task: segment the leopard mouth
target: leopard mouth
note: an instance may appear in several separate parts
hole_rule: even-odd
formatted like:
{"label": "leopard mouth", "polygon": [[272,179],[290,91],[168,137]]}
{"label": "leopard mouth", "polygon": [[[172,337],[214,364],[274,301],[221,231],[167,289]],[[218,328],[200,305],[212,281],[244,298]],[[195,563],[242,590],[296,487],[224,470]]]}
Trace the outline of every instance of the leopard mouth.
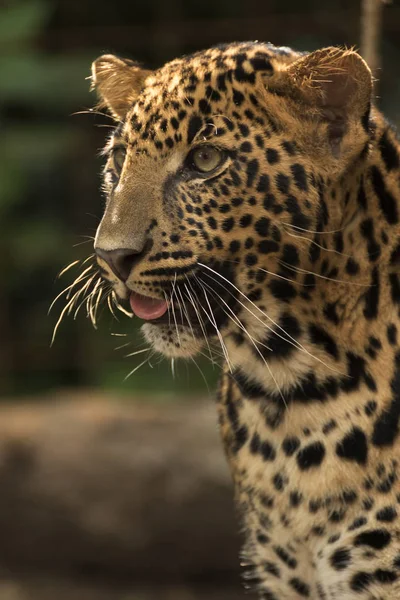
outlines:
{"label": "leopard mouth", "polygon": [[191,289],[173,291],[168,300],[145,296],[134,291],[129,293],[129,304],[134,315],[145,322],[154,325],[168,325],[171,329],[179,326],[188,328],[194,331],[209,335],[214,334],[228,322],[235,319],[237,306],[236,297],[232,294],[221,294],[220,289],[217,295],[210,287],[206,288],[199,285],[191,285]]}

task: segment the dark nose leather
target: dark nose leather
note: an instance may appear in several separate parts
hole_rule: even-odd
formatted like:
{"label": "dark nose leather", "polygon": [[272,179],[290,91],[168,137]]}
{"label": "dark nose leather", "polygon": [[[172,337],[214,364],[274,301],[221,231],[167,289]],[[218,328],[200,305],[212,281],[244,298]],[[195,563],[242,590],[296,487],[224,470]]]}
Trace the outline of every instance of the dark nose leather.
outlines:
{"label": "dark nose leather", "polygon": [[95,249],[96,254],[106,262],[117,277],[125,283],[128,278],[134,264],[138,259],[142,253],[142,251],[138,252],[132,249],[126,248],[121,248],[109,251],[103,250],[99,248]]}

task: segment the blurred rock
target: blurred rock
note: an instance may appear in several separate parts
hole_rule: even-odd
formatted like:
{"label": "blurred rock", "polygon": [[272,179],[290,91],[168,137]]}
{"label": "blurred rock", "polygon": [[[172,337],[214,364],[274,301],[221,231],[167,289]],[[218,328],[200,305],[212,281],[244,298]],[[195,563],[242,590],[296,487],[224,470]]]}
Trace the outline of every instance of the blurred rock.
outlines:
{"label": "blurred rock", "polygon": [[240,589],[204,586],[199,588],[186,586],[148,587],[129,588],[125,587],[110,587],[106,585],[86,585],[66,580],[50,580],[44,581],[24,578],[16,582],[11,580],[0,582],[0,600],[243,600],[244,596]]}
{"label": "blurred rock", "polygon": [[[231,582],[240,592],[238,559],[239,547],[231,484],[216,425],[216,412],[212,402],[201,400],[184,404],[121,401],[86,392],[72,397],[61,393],[35,403],[20,402],[0,405],[0,574],[20,571],[52,573],[74,578],[115,578],[119,581],[178,582]],[[199,599],[203,596],[183,596],[182,600]],[[131,596],[106,596],[128,600]],[[0,600],[7,599],[0,589]],[[23,591],[16,599],[24,599]],[[143,600],[151,600],[151,596],[143,596]],[[57,592],[53,597],[62,598]]]}

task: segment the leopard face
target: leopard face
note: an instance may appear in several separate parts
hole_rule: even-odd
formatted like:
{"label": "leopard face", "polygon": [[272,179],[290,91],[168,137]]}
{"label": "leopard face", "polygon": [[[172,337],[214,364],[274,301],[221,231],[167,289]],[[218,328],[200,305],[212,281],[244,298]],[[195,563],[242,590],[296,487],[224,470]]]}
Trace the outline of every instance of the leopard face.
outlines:
{"label": "leopard face", "polygon": [[[367,135],[360,118],[368,108],[371,82],[367,67],[357,54],[331,49],[304,56],[285,48],[277,48],[265,43],[223,45],[167,64],[155,72],[144,71],[130,61],[104,55],[93,64],[93,80],[101,98],[119,122],[105,150],[108,158],[104,174],[107,206],[96,236],[95,246],[99,266],[120,299],[130,299],[134,312],[144,316],[143,334],[155,349],[168,356],[190,356],[200,351],[211,339],[220,343],[220,352],[229,360],[226,345],[244,335],[258,345],[260,324],[267,328],[280,319],[282,302],[288,302],[296,292],[290,282],[298,268],[307,268],[308,260],[302,260],[305,240],[313,239],[313,232],[340,226],[343,208],[331,198],[321,200],[321,188],[329,182],[332,190],[366,144]],[[332,82],[326,83],[328,71]]]}

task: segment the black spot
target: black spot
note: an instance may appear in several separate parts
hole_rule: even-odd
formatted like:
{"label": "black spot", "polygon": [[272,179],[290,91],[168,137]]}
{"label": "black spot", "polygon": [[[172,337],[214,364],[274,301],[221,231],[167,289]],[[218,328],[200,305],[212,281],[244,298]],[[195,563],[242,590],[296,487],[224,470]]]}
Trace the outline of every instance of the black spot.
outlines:
{"label": "black spot", "polygon": [[240,146],[240,150],[247,153],[252,151],[252,146],[250,142],[248,141],[244,141]]}
{"label": "black spot", "polygon": [[378,268],[375,266],[372,272],[371,280],[371,284],[368,290],[364,295],[365,301],[364,316],[369,320],[375,319],[378,313],[380,290],[380,282],[379,277]]}
{"label": "black spot", "polygon": [[339,318],[337,312],[337,302],[329,302],[324,306],[323,313],[324,311],[324,316],[330,321],[337,325],[339,322]]}
{"label": "black spot", "polygon": [[249,398],[267,397],[267,393],[265,389],[257,382],[253,380],[249,379],[247,375],[239,369],[235,369],[235,370],[231,376],[232,378],[238,386],[243,396]]}
{"label": "black spot", "polygon": [[351,555],[349,549],[345,548],[339,548],[331,555],[330,559],[330,563],[333,568],[338,571],[346,569],[349,565],[351,561]]}
{"label": "black spot", "polygon": [[272,240],[267,240],[261,240],[258,244],[258,251],[262,254],[268,254],[272,252],[277,252],[279,249],[279,244]]}
{"label": "black spot", "polygon": [[276,185],[279,191],[283,194],[287,194],[289,189],[289,185],[290,181],[288,177],[282,173],[278,173],[276,177]]}
{"label": "black spot", "polygon": [[[270,290],[272,294],[276,299],[287,302],[295,298],[297,294],[296,290],[292,284],[286,281],[282,280],[273,280],[269,285]],[[264,252],[260,248],[261,244],[269,240],[265,240],[261,242],[260,241],[259,246],[260,252]]]}
{"label": "black spot", "polygon": [[273,575],[278,578],[280,578],[280,571],[276,564],[273,563],[269,561],[267,561],[263,563],[263,567],[265,572]]}
{"label": "black spot", "polygon": [[201,129],[203,121],[202,120],[199,116],[192,116],[189,121],[187,137],[187,140],[188,144],[191,144],[194,138],[200,129]]}
{"label": "black spot", "polygon": [[247,254],[245,258],[245,264],[250,267],[255,265],[256,264],[257,264],[258,259],[256,254],[249,253],[251,254]]}
{"label": "black spot", "polygon": [[256,176],[258,172],[259,165],[257,159],[254,159],[249,161],[246,168],[247,180],[247,187],[252,187],[253,184]]}
{"label": "black spot", "polygon": [[393,302],[397,304],[400,303],[400,285],[399,278],[397,274],[398,273],[390,273],[389,276],[389,281],[391,292],[391,297]]}
{"label": "black spot", "polygon": [[290,268],[299,265],[299,256],[297,248],[291,244],[285,244],[283,249],[282,256],[282,263],[284,263],[283,268],[288,271],[288,272],[292,277],[296,277],[295,270]]}
{"label": "black spot", "polygon": [[319,466],[323,462],[325,454],[325,449],[324,445],[320,442],[315,442],[308,445],[298,452],[297,457],[297,464],[301,470],[307,470],[313,467]]}
{"label": "black spot", "polygon": [[353,427],[336,446],[336,453],[339,457],[350,461],[354,461],[361,465],[366,464],[368,452],[368,448],[367,439],[364,432],[359,427]]}
{"label": "black spot", "polygon": [[397,511],[391,506],[387,506],[377,512],[376,515],[376,519],[379,521],[386,522],[390,522],[394,521],[397,517]]}
{"label": "black spot", "polygon": [[296,164],[291,165],[291,171],[294,178],[295,184],[297,188],[303,191],[307,191],[308,189],[307,178],[305,170],[303,166],[298,163],[294,163]]}
{"label": "black spot", "polygon": [[295,577],[291,579],[290,578],[289,583],[291,586],[300,596],[308,598],[310,595],[310,589],[309,585],[304,582],[300,579],[296,577]]}
{"label": "black spot", "polygon": [[325,423],[322,429],[323,434],[326,435],[332,431],[337,427],[337,423],[334,419],[330,419],[326,424]]}
{"label": "black spot", "polygon": [[239,91],[237,89],[233,89],[233,101],[236,106],[240,106],[244,101],[245,98],[243,94]]}
{"label": "black spot", "polygon": [[391,345],[396,345],[397,343],[397,330],[396,325],[392,324],[389,324],[387,328],[387,336],[388,340]]}
{"label": "black spot", "polygon": [[371,416],[375,413],[377,406],[377,402],[373,400],[369,400],[365,405],[364,409],[365,413],[367,416]]}
{"label": "black spot", "polygon": [[261,56],[252,58],[249,61],[253,67],[254,71],[273,71],[272,66],[268,58],[264,56]]}
{"label": "black spot", "polygon": [[231,231],[233,227],[235,222],[233,217],[229,217],[222,222],[222,226],[223,231],[227,232]]}
{"label": "black spot", "polygon": [[226,76],[225,73],[221,73],[221,74],[217,76],[217,86],[220,91],[226,91],[227,87],[226,89],[225,76]]}
{"label": "black spot", "polygon": [[246,215],[242,215],[239,221],[239,226],[243,228],[244,228],[248,227],[251,223],[253,218],[251,214],[244,214]]}
{"label": "black spot", "polygon": [[394,362],[394,375],[390,383],[392,394],[392,399],[389,406],[385,407],[375,422],[373,431],[372,440],[373,444],[377,446],[389,446],[393,444],[399,432],[400,404],[400,352],[397,351]]}
{"label": "black spot", "polygon": [[263,218],[258,219],[255,224],[255,231],[262,237],[267,237],[269,232],[270,223],[270,219],[266,217],[261,217]]}
{"label": "black spot", "polygon": [[379,141],[379,146],[383,160],[385,164],[387,171],[390,171],[399,167],[399,159],[398,152],[395,147],[389,139],[387,130],[385,131]]}
{"label": "black spot", "polygon": [[397,244],[393,250],[392,251],[390,257],[390,265],[395,266],[399,265],[400,261],[400,244]]}
{"label": "black spot", "polygon": [[382,569],[379,569],[375,570],[374,575],[375,579],[380,583],[384,584],[388,584],[392,583],[396,581],[398,577],[398,575],[393,571]]}
{"label": "black spot", "polygon": [[295,350],[293,339],[297,340],[301,332],[300,326],[298,320],[293,316],[288,313],[283,313],[279,321],[279,327],[269,333],[267,337],[263,340],[263,344],[270,349],[264,348],[265,352],[261,349],[262,352],[265,357],[267,356],[271,359],[286,358]]}
{"label": "black spot", "polygon": [[279,162],[279,154],[276,149],[272,148],[267,148],[266,153],[266,157],[269,164],[275,164]]}
{"label": "black spot", "polygon": [[391,541],[391,534],[387,530],[381,529],[371,530],[365,531],[357,535],[354,541],[355,546],[368,546],[378,550],[385,548]]}
{"label": "black spot", "polygon": [[297,451],[300,446],[300,440],[296,437],[289,437],[285,438],[282,444],[282,448],[286,456],[291,456]]}
{"label": "black spot", "polygon": [[295,490],[296,491],[291,492],[289,498],[290,504],[292,507],[296,507],[299,506],[303,499],[302,494],[299,492]]}
{"label": "black spot", "polygon": [[294,142],[287,141],[283,141],[281,145],[282,147],[290,157],[296,155],[296,146]]}
{"label": "black spot", "polygon": [[310,325],[309,330],[310,338],[313,343],[320,346],[329,354],[336,359],[338,358],[338,349],[336,344],[334,340],[325,330],[320,327],[316,325]]}
{"label": "black spot", "polygon": [[364,517],[357,517],[353,522],[348,528],[348,531],[353,531],[363,526],[367,523],[367,519]]}
{"label": "black spot", "polygon": [[350,257],[347,261],[345,269],[348,274],[353,276],[359,273],[359,265],[354,259]]}
{"label": "black spot", "polygon": [[260,452],[262,456],[265,461],[274,461],[276,456],[276,454],[275,450],[271,444],[267,441],[263,441],[260,445]]}
{"label": "black spot", "polygon": [[382,174],[377,166],[373,165],[370,170],[371,178],[374,191],[378,198],[380,207],[387,222],[392,225],[398,222],[397,204],[395,199],[386,187]]}
{"label": "black spot", "polygon": [[248,434],[248,430],[247,426],[243,425],[242,426],[235,430],[234,432],[235,440],[233,448],[233,452],[237,452],[241,449],[248,439],[249,435]]}
{"label": "black spot", "polygon": [[273,484],[275,488],[277,491],[281,491],[284,489],[285,485],[285,481],[281,474],[278,473],[274,475],[273,480]]}
{"label": "black spot", "polygon": [[297,566],[297,560],[291,556],[289,554],[283,547],[279,546],[274,546],[273,549],[276,555],[291,569],[295,569]]}
{"label": "black spot", "polygon": [[351,579],[350,586],[352,590],[357,592],[361,592],[367,589],[372,582],[373,578],[372,574],[365,572],[360,571],[355,574]]}
{"label": "black spot", "polygon": [[257,192],[261,193],[266,192],[269,190],[270,184],[269,180],[269,176],[265,174],[264,174],[259,177],[259,180],[257,186]]}
{"label": "black spot", "polygon": [[363,220],[360,226],[360,231],[362,235],[367,241],[367,248],[369,261],[373,262],[377,261],[381,254],[381,249],[375,238],[374,227],[374,223],[371,217]]}

